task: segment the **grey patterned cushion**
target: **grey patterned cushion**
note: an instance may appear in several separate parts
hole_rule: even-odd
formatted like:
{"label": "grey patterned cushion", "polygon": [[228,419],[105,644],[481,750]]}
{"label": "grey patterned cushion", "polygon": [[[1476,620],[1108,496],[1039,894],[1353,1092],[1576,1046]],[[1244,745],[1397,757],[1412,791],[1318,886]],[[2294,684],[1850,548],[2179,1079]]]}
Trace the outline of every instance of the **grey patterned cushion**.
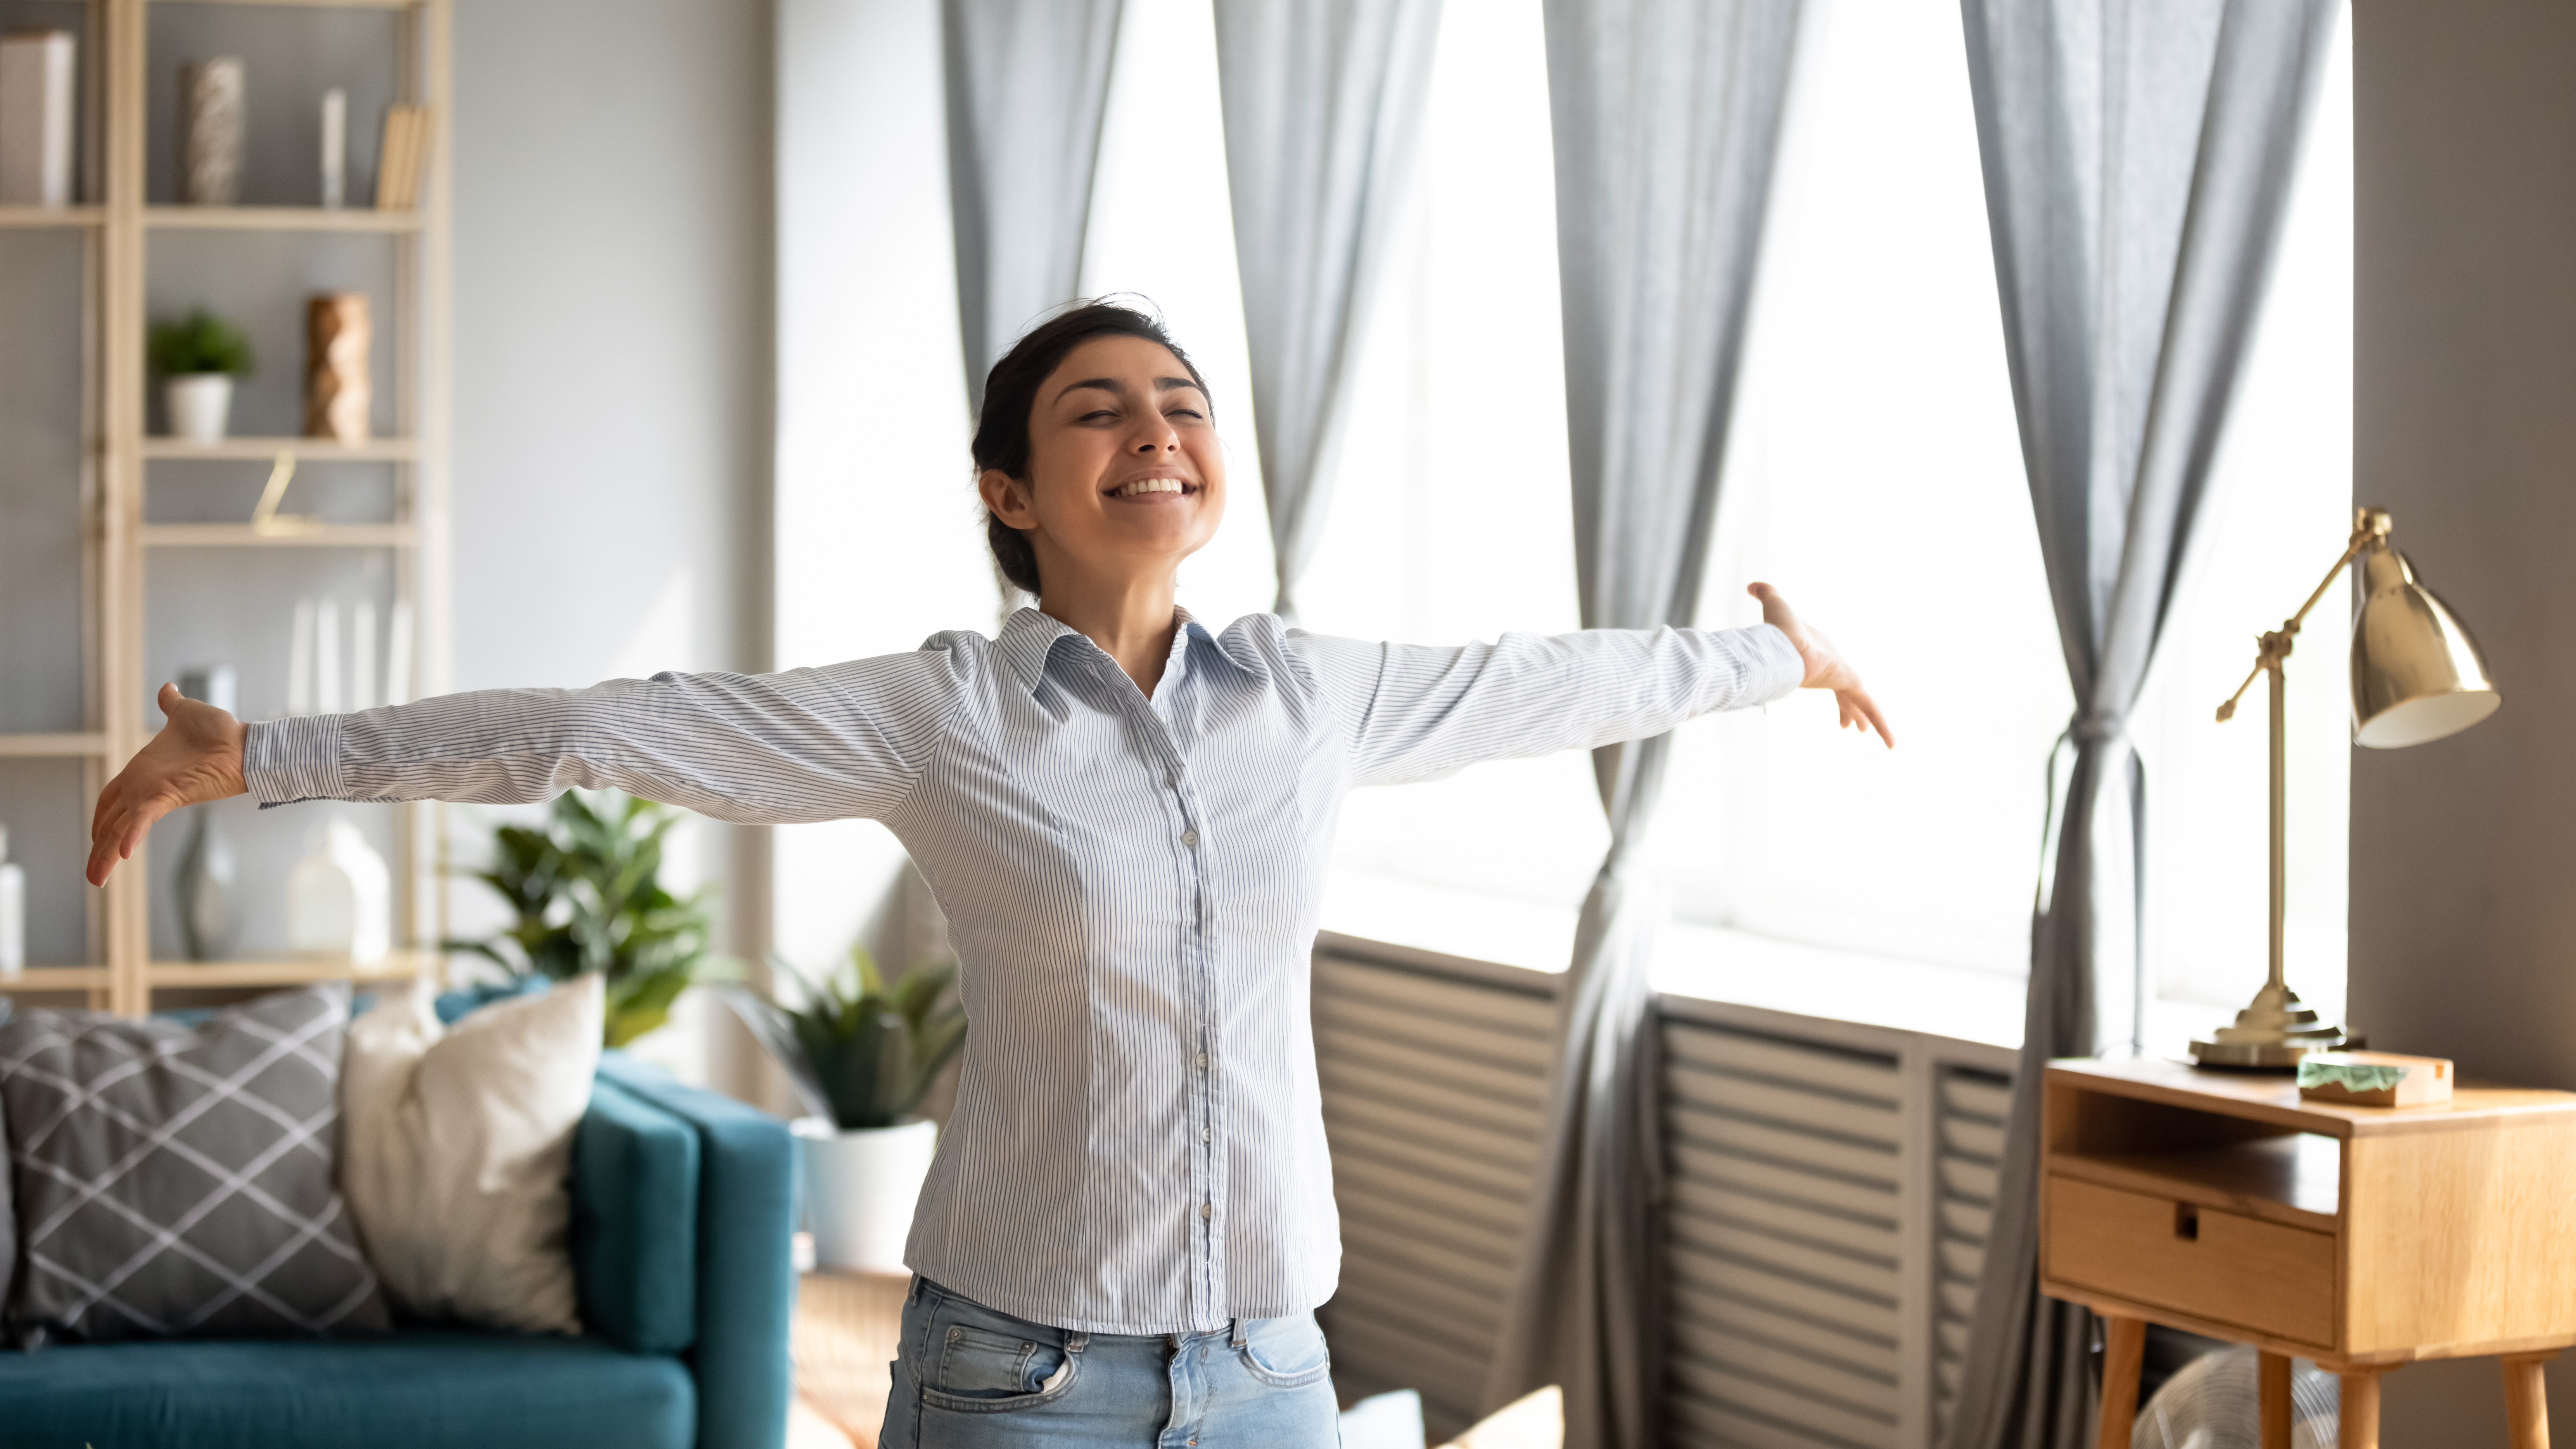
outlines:
{"label": "grey patterned cushion", "polygon": [[387,1311],[336,1187],[339,1068],[349,1009],[348,988],[331,984],[271,994],[220,1014],[197,1029],[81,1011],[24,1009],[0,1026],[0,1101],[14,1177],[20,1271],[7,1316],[16,1341],[30,1348],[54,1336],[92,1341],[171,1335],[308,1333],[388,1327]]}

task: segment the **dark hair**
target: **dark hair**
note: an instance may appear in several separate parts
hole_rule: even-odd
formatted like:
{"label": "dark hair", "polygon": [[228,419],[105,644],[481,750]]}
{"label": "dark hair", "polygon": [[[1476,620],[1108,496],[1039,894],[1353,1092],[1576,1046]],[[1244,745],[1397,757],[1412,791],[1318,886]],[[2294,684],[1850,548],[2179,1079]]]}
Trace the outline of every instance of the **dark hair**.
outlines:
{"label": "dark hair", "polygon": [[[1151,341],[1172,352],[1204,394],[1207,386],[1194,363],[1168,333],[1159,316],[1116,302],[1094,299],[1074,304],[1026,332],[989,372],[970,452],[977,470],[995,469],[1016,480],[1027,481],[1031,452],[1031,419],[1041,386],[1071,351],[1090,339],[1106,336],[1129,336]],[[1027,536],[992,514],[987,508],[987,541],[1004,579],[1034,596],[1041,587],[1036,556]]]}

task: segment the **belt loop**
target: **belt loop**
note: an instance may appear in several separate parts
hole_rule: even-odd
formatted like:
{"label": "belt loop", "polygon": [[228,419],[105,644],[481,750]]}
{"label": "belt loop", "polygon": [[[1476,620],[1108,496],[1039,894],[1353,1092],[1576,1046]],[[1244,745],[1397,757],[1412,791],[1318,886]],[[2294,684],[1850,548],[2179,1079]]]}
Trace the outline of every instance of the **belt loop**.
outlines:
{"label": "belt loop", "polygon": [[916,1306],[922,1301],[925,1279],[917,1274],[912,1276],[906,1298],[906,1306]]}
{"label": "belt loop", "polygon": [[1240,1317],[1230,1320],[1231,1337],[1230,1347],[1240,1350],[1246,1346],[1248,1320]]}
{"label": "belt loop", "polygon": [[1066,1334],[1063,1344],[1063,1350],[1069,1356],[1077,1356],[1087,1349],[1091,1335],[1087,1332],[1071,1331]]}

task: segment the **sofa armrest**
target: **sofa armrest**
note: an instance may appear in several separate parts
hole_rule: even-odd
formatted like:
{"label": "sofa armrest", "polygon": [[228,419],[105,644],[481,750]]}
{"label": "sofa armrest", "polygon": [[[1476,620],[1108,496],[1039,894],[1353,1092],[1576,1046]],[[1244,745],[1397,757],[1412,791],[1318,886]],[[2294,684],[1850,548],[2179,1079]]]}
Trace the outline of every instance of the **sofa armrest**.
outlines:
{"label": "sofa armrest", "polygon": [[784,1439],[792,1390],[790,1334],[796,1288],[791,1241],[796,1220],[798,1159],[784,1123],[721,1095],[681,1085],[665,1073],[612,1050],[602,1055],[594,1093],[605,1087],[679,1119],[694,1129],[699,1146],[695,1275],[695,1349],[700,1449],[775,1449]]}
{"label": "sofa armrest", "polygon": [[701,1142],[694,1123],[646,1100],[605,1077],[595,1079],[589,1107],[576,1132],[573,1157],[571,1246],[583,1319],[591,1329],[630,1353],[681,1354],[696,1343]]}

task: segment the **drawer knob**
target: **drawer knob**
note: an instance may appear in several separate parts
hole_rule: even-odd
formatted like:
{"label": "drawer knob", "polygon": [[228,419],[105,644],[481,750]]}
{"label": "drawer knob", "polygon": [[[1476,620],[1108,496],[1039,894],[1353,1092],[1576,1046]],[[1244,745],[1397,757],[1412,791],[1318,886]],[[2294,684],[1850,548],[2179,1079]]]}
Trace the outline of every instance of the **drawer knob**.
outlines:
{"label": "drawer knob", "polygon": [[2199,1212],[2196,1204],[2185,1202],[2176,1204],[2174,1218],[2174,1230],[2176,1238],[2196,1242],[2199,1235]]}

